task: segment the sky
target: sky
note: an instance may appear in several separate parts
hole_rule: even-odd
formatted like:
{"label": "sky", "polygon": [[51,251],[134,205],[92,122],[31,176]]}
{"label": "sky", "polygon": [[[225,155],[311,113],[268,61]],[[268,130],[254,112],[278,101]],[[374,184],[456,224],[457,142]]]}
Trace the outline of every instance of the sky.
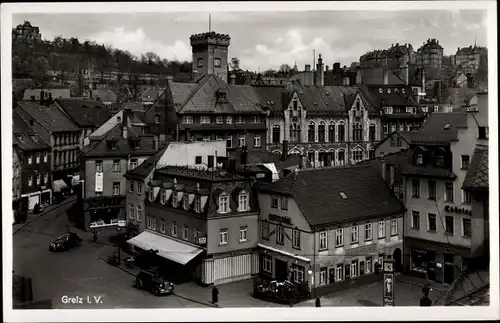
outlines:
{"label": "sky", "polygon": [[[393,44],[410,43],[416,51],[428,38],[436,38],[444,49],[444,54],[454,54],[458,48],[473,45],[475,40],[479,46],[487,46],[486,10],[412,10],[408,11],[315,11],[283,12],[273,11],[253,12],[249,11],[215,12],[211,14],[211,30],[220,33],[230,34],[231,40],[228,60],[236,56],[240,61],[240,68],[255,71],[279,68],[281,64],[297,65],[301,71],[305,64],[313,64],[314,50],[317,56],[320,52],[325,65],[332,66],[336,61],[348,66],[369,50],[386,49]],[[164,13],[116,13],[78,14],[74,13],[44,14],[16,14],[12,16],[14,26],[27,20],[39,27],[43,39],[52,40],[55,36],[76,37],[81,41],[91,40],[139,55],[151,51],[168,60],[191,60],[190,35],[209,31],[209,12],[168,12]]]}

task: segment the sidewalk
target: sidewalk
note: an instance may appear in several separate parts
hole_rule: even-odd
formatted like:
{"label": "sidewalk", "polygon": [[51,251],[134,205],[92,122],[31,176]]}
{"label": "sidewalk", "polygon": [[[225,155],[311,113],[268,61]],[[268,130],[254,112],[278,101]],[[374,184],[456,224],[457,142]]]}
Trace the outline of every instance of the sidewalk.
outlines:
{"label": "sidewalk", "polygon": [[409,284],[423,287],[427,284],[429,284],[432,290],[434,290],[445,293],[449,288],[450,287],[448,284],[440,283],[413,276],[402,274],[397,274],[396,276],[396,280],[402,282]]}
{"label": "sidewalk", "polygon": [[13,227],[13,235],[24,227],[35,221],[39,219],[48,213],[65,205],[76,201],[77,197],[74,195],[71,196],[64,199],[64,200],[57,204],[53,204],[46,207],[43,210],[40,214],[34,215],[28,215],[26,222],[22,223],[14,224]]}

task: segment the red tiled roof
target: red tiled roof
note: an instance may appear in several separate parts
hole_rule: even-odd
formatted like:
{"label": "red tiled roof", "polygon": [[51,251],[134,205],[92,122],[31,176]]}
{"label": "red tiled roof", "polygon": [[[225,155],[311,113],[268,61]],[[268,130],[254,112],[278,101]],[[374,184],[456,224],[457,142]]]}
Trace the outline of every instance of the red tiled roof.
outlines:
{"label": "red tiled roof", "polygon": [[[378,172],[370,165],[345,167],[314,169],[295,172],[272,184],[266,183],[257,184],[260,191],[288,194],[294,197],[307,221],[313,226],[351,222],[369,218],[396,214],[404,212],[405,208],[391,192],[389,188]],[[344,200],[340,194],[342,192],[348,197]]]}
{"label": "red tiled roof", "polygon": [[489,183],[488,146],[481,145],[477,145],[474,152],[473,156],[462,187],[466,189],[489,189]]}

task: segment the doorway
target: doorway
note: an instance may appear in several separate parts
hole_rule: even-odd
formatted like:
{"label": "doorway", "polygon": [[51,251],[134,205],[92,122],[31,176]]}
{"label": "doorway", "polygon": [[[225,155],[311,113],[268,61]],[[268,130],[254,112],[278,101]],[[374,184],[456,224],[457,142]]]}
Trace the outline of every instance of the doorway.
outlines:
{"label": "doorway", "polygon": [[402,270],[402,253],[401,249],[397,248],[394,252],[393,255],[395,270],[395,272],[401,272]]}
{"label": "doorway", "polygon": [[454,280],[454,266],[453,257],[455,257],[451,254],[445,254],[444,257],[444,275],[443,280],[445,284],[452,284]]}
{"label": "doorway", "polygon": [[288,278],[288,269],[287,262],[275,258],[275,277],[279,282],[284,281]]}

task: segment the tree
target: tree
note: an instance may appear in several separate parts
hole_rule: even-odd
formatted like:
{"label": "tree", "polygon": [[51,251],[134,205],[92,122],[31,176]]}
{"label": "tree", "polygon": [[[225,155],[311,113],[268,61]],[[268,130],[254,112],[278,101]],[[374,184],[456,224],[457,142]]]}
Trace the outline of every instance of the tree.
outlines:
{"label": "tree", "polygon": [[282,64],[280,67],[279,71],[280,73],[281,74],[285,76],[290,74],[291,68],[288,64]]}
{"label": "tree", "polygon": [[42,88],[47,86],[48,82],[49,82],[50,78],[47,73],[48,69],[49,71],[50,66],[46,58],[42,56],[43,57],[37,57],[32,63],[30,68],[31,72],[31,78],[35,81],[39,83]]}
{"label": "tree", "polygon": [[263,72],[263,74],[264,76],[269,77],[274,76],[276,73],[276,71],[272,69],[269,69]]}

